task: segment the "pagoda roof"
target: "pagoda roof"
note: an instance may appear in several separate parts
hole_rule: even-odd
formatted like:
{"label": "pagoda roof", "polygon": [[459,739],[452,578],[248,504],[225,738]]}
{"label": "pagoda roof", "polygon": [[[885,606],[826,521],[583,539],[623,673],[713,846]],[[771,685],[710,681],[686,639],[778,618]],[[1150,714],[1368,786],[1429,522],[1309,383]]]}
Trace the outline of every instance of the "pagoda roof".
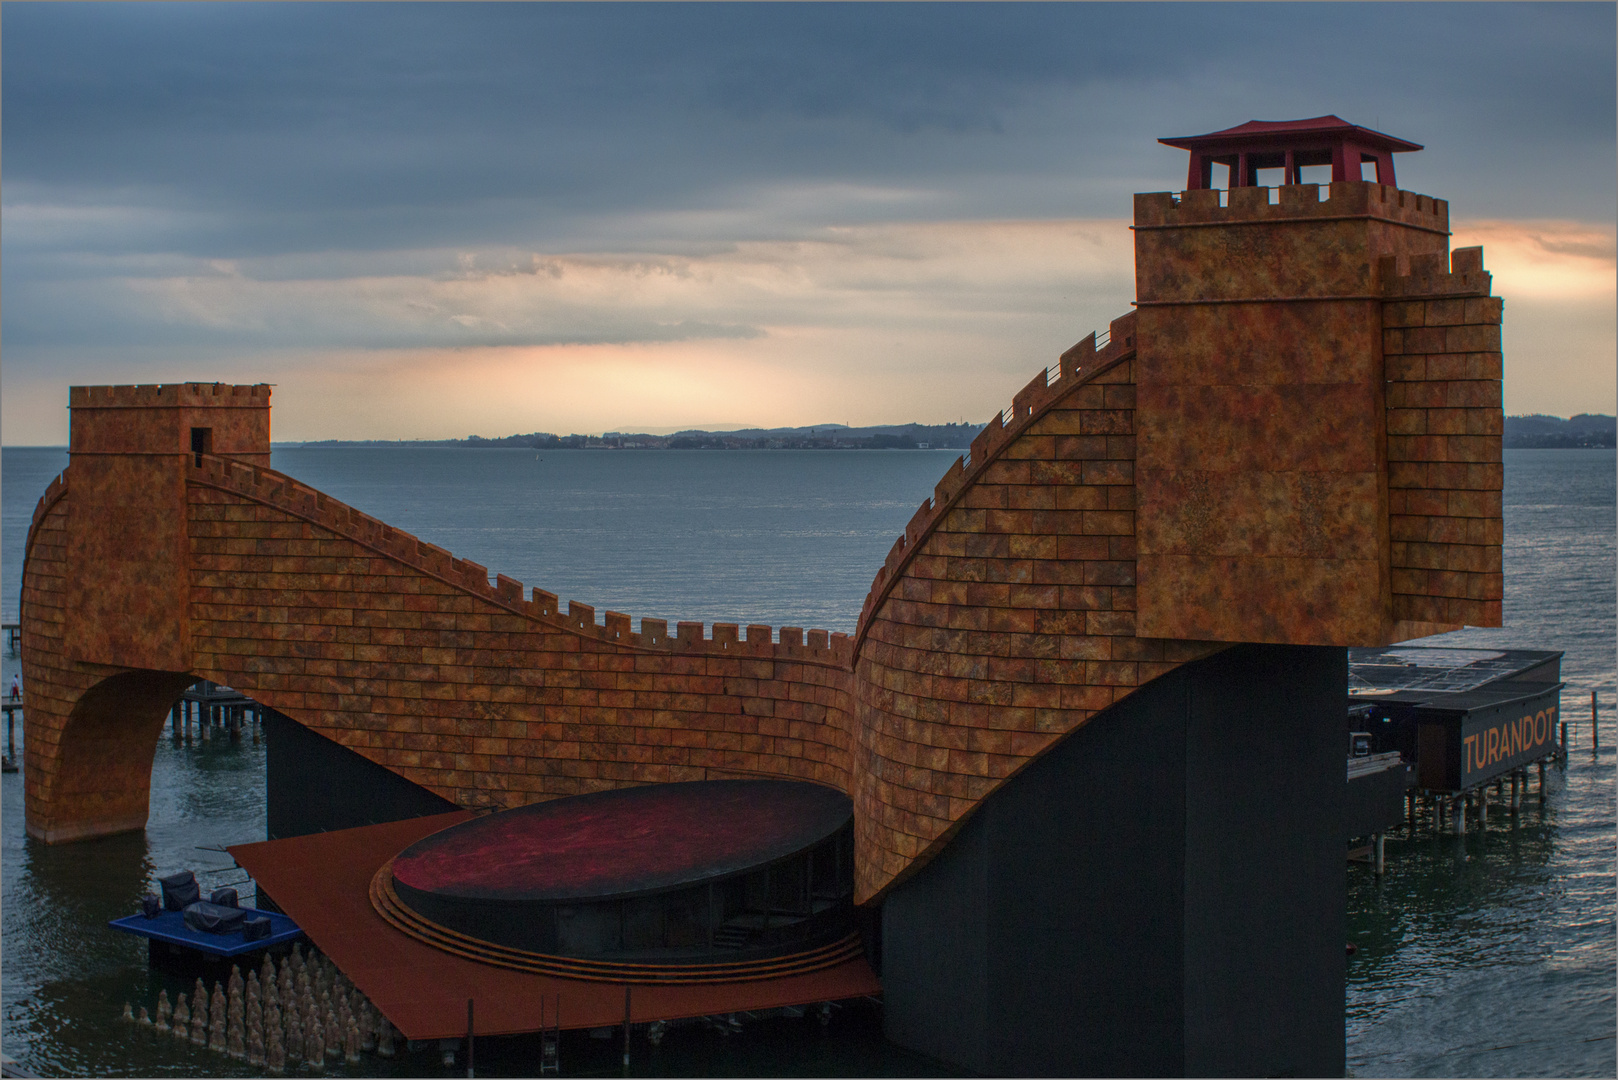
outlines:
{"label": "pagoda roof", "polygon": [[1162,144],[1189,150],[1199,150],[1240,144],[1269,143],[1277,145],[1307,141],[1346,139],[1368,150],[1374,149],[1395,152],[1421,150],[1421,145],[1347,122],[1336,116],[1328,115],[1313,118],[1281,121],[1252,120],[1228,129],[1200,135],[1158,139]]}

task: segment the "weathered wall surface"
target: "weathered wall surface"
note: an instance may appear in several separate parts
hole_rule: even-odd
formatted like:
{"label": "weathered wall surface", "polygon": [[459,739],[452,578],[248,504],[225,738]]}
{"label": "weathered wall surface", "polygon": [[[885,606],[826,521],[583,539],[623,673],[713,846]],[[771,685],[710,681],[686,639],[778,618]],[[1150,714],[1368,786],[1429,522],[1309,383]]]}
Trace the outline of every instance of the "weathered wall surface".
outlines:
{"label": "weathered wall surface", "polygon": [[[1368,645],[1499,618],[1499,310],[1477,257],[1457,252],[1454,273],[1442,273],[1444,204],[1369,184],[1347,184],[1321,204],[1285,188],[1274,206],[1240,191],[1222,208],[1216,192],[1142,197],[1145,229],[1142,312],[1115,321],[1102,348],[1088,338],[1035,378],[940,480],[878,571],[853,638],[816,631],[659,622],[568,604],[426,544],[268,469],[268,399],[253,388],[75,388],[73,464],[41,501],[29,539],[23,590],[23,663],[29,694],[26,776],[29,833],[52,842],[142,826],[153,744],[170,702],[196,676],[232,685],[321,735],[461,806],[506,806],[626,784],[739,775],[790,777],[838,786],[856,803],[858,899],[875,899],[937,853],[988,794],[1094,715],[1179,665],[1238,641]],[[191,428],[211,425],[212,453],[191,453]],[[149,525],[149,536],[120,554],[120,535]],[[1300,302],[1265,290],[1324,289]]]}
{"label": "weathered wall surface", "polygon": [[63,647],[64,534],[72,467],[35,527],[28,570],[30,831],[49,839],[143,825],[152,745],[169,703],[197,675],[229,685],[462,806],[506,806],[630,783],[766,774],[847,787],[847,637],[785,628],[775,643],[769,627],[717,624],[707,640],[700,624],[680,624],[673,639],[657,619],[633,633],[628,617],[609,612],[603,624],[582,604],[559,611],[554,596],[503,578],[491,587],[485,569],[398,532],[271,471],[208,456],[200,468],[181,460],[189,564],[186,621],[147,624],[154,641],[185,629],[192,644],[190,667],[132,738],[146,743],[116,787],[133,791],[113,816],[86,795],[92,774],[78,729],[84,691],[116,669],[75,662]]}
{"label": "weathered wall surface", "polygon": [[[1066,355],[1051,386],[1043,373],[943,479],[880,574],[861,626],[868,659],[856,670],[853,643],[841,634],[728,624],[667,626],[569,604],[454,557],[268,469],[216,455],[96,455],[87,474],[138,463],[119,496],[174,524],[184,550],[139,574],[86,575],[104,606],[123,610],[149,584],[180,598],[174,612],[142,607],[139,639],[93,663],[73,648],[74,635],[101,633],[62,601],[73,576],[65,536],[108,515],[107,498],[79,499],[79,458],[40,507],[28,568],[30,719],[30,830],[56,840],[143,824],[151,744],[170,700],[195,675],[231,685],[330,739],[462,806],[507,806],[624,784],[763,774],[823,782],[855,795],[862,824],[861,898],[873,896],[968,813],[976,800],[1079,722],[1189,654],[1132,637],[1132,316],[1098,355],[1092,338]],[[113,673],[151,668],[170,673],[151,701],[126,715],[116,783],[102,783],[83,739],[89,690]]]}
{"label": "weathered wall surface", "polygon": [[1097,712],[1186,660],[1215,651],[1217,645],[1136,636],[1134,316],[1114,322],[1108,348],[1049,388],[1042,377],[1019,398],[1012,430],[973,445],[980,466],[954,496],[942,488],[936,509],[905,537],[907,557],[882,578],[861,625],[855,680],[857,746],[855,780],[861,895],[876,894],[941,847],[984,797]]}
{"label": "weathered wall surface", "polygon": [[[70,505],[64,481],[54,480],[35,512],[29,538],[22,594],[22,666],[26,689],[24,766],[26,815],[30,834],[53,843],[145,827],[150,773],[160,728],[171,704],[193,679],[192,675],[140,670],[70,658],[67,645],[71,629],[69,542]],[[169,637],[175,632],[172,623],[162,628]]]}
{"label": "weathered wall surface", "polygon": [[1390,535],[1394,618],[1416,624],[1501,626],[1503,517],[1501,299],[1490,296],[1491,278],[1483,268],[1482,248],[1456,249],[1448,268],[1443,257],[1411,257],[1402,275],[1395,260],[1384,260],[1383,350],[1386,358]]}
{"label": "weathered wall surface", "polygon": [[1141,308],[1140,609],[1145,632],[1210,640],[1331,644],[1371,642],[1392,636],[1388,549],[1381,294],[1376,278],[1379,256],[1447,249],[1447,204],[1373,183],[1333,183],[1325,202],[1314,185],[1265,188],[1232,188],[1225,207],[1213,190],[1136,196],[1136,294]]}
{"label": "weathered wall surface", "polygon": [[206,469],[190,486],[193,627],[197,667],[461,805],[512,805],[623,784],[764,773],[847,787],[845,641],[833,648],[822,631],[811,645],[771,642],[771,628],[716,624],[712,638],[702,639],[700,624],[684,624],[672,640],[659,620],[643,620],[638,634],[627,617],[611,613],[598,625],[593,609],[575,603],[561,613],[554,597],[505,578],[491,588],[485,569],[382,526],[275,473],[237,468]]}

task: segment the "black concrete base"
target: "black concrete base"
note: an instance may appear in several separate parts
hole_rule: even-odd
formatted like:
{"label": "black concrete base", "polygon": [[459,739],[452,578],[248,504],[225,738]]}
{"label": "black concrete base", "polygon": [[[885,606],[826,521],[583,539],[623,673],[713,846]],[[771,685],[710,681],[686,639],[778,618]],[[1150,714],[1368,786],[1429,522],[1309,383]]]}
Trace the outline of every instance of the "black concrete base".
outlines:
{"label": "black concrete base", "polygon": [[1349,840],[1389,831],[1405,822],[1409,771],[1402,763],[1387,769],[1350,778],[1346,784],[1342,838]]}
{"label": "black concrete base", "polygon": [[273,709],[263,709],[262,724],[267,741],[267,839],[277,839],[406,819],[456,810],[455,804],[349,749],[309,729]]}
{"label": "black concrete base", "polygon": [[1244,644],[1176,670],[1097,716],[986,799],[943,853],[893,890],[883,904],[881,945],[886,1037],[903,1046],[984,1074],[1089,1076],[1341,1076],[1344,1071],[1346,872],[1343,848],[1345,649]]}

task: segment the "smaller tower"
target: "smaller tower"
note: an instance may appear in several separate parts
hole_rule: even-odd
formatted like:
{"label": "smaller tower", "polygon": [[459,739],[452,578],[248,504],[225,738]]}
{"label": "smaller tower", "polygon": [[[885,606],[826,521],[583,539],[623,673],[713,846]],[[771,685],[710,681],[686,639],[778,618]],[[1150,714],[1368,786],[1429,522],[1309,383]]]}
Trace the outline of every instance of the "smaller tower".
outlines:
{"label": "smaller tower", "polygon": [[190,665],[187,571],[189,560],[187,474],[207,455],[217,455],[268,468],[270,458],[269,385],[185,384],[73,387],[70,391],[70,466],[67,479],[71,493],[67,593],[68,656],[77,661],[162,671],[185,671]]}

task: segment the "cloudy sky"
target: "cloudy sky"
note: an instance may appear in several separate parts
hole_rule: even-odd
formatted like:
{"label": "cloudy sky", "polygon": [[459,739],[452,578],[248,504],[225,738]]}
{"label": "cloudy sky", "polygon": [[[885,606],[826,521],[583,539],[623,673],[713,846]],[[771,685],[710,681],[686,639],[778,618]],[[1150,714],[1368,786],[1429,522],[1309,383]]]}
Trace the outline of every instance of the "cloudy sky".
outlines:
{"label": "cloudy sky", "polygon": [[7,445],[64,443],[68,385],[193,380],[276,382],[275,438],[397,438],[753,425],[984,420],[1065,347],[1129,309],[1133,293],[1130,193],[1182,187],[1186,155],[1154,141],[1259,120],[1335,114],[1427,146],[1398,160],[1399,186],[1449,199],[1456,247],[1481,242],[1506,308],[1507,412],[1615,411],[1615,7],[1610,4],[994,5],[6,4],[2,13],[0,436]]}

